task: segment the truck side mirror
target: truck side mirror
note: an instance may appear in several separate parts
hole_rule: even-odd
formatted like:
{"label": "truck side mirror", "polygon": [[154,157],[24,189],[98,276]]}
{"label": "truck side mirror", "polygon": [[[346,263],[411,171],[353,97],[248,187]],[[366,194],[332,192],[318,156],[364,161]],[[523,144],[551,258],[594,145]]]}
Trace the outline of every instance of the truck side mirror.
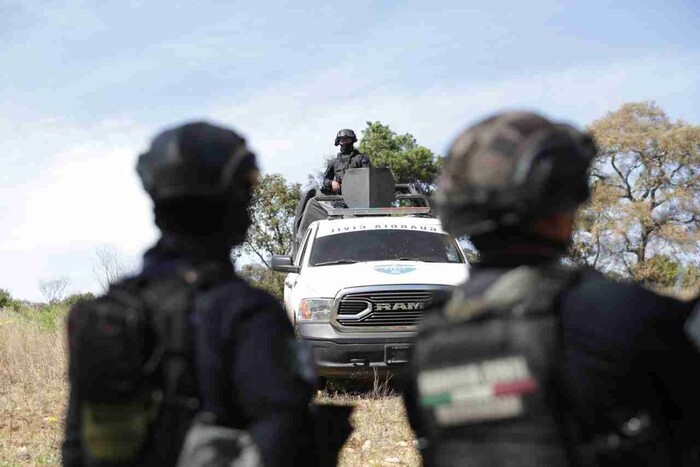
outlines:
{"label": "truck side mirror", "polygon": [[300,267],[293,264],[292,256],[287,255],[273,255],[271,261],[271,269],[276,272],[293,273],[300,273]]}

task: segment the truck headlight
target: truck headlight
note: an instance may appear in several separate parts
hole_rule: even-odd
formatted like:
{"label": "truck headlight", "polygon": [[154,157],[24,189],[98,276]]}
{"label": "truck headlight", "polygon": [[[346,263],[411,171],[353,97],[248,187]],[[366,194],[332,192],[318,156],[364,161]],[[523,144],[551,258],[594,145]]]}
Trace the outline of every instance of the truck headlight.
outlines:
{"label": "truck headlight", "polygon": [[327,322],[329,321],[334,300],[329,298],[309,298],[307,299],[302,299],[297,312],[297,321],[310,321]]}

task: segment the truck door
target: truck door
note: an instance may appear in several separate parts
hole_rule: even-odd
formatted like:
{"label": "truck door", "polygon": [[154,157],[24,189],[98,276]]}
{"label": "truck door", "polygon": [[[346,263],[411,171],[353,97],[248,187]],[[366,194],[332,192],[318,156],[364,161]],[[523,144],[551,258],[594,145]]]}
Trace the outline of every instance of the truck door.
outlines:
{"label": "truck door", "polygon": [[[284,282],[284,302],[285,308],[292,323],[295,323],[295,313],[293,295],[293,291],[299,278],[300,274],[294,273],[288,273]],[[310,227],[305,234],[301,243],[302,247],[298,250],[297,255],[294,259],[294,264],[301,267],[303,262],[306,251],[312,235],[313,227]]]}

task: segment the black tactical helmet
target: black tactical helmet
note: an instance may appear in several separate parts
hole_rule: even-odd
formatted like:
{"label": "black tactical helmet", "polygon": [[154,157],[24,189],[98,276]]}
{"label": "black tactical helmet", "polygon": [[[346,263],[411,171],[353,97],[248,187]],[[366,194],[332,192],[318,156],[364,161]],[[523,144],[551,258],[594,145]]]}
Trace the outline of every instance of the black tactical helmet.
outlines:
{"label": "black tactical helmet", "polygon": [[340,144],[340,138],[343,137],[347,137],[352,138],[353,145],[356,141],[357,143],[357,138],[354,131],[351,129],[341,129],[340,132],[339,130],[335,139],[334,145],[337,146]]}
{"label": "black tactical helmet", "polygon": [[175,198],[210,197],[231,197],[232,202],[246,202],[247,194],[250,188],[251,179],[257,172],[255,157],[246,147],[244,139],[231,130],[204,122],[186,124],[164,131],[155,137],[148,151],[139,157],[137,171],[145,189],[156,203]]}
{"label": "black tactical helmet", "polygon": [[505,228],[528,224],[531,220],[574,210],[577,206],[586,201],[589,195],[588,169],[596,153],[596,147],[591,137],[566,124],[554,123],[537,114],[521,112],[511,112],[495,115],[465,130],[453,143],[444,162],[435,197],[437,210],[446,231],[456,235],[479,235]]}

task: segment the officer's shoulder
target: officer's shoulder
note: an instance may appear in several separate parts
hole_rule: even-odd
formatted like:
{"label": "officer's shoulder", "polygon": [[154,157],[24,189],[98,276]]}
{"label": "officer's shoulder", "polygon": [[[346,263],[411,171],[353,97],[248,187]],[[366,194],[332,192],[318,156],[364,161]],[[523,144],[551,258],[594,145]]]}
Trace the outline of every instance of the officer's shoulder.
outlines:
{"label": "officer's shoulder", "polygon": [[252,284],[240,277],[237,276],[228,283],[229,291],[239,296],[244,303],[267,305],[269,304],[279,306],[278,300],[269,292]]}
{"label": "officer's shoulder", "polygon": [[259,288],[253,286],[243,279],[237,276],[233,276],[230,280],[223,281],[205,292],[200,298],[206,308],[212,308],[220,310],[230,315],[232,314],[241,317],[253,310],[267,312],[285,317],[284,311],[276,298],[269,293]]}
{"label": "officer's shoulder", "polygon": [[589,268],[581,268],[580,279],[574,284],[574,289],[586,291],[595,290],[608,291],[612,291],[621,296],[643,296],[658,297],[657,295],[634,282],[614,278],[607,276],[600,272]]}
{"label": "officer's shoulder", "polygon": [[653,315],[663,313],[670,307],[681,306],[681,302],[670,297],[660,295],[634,282],[607,277],[601,273],[593,271],[585,271],[582,275],[580,280],[569,289],[568,295],[572,301],[584,305],[608,308],[613,312],[635,309],[635,315],[639,316],[643,314]]}

